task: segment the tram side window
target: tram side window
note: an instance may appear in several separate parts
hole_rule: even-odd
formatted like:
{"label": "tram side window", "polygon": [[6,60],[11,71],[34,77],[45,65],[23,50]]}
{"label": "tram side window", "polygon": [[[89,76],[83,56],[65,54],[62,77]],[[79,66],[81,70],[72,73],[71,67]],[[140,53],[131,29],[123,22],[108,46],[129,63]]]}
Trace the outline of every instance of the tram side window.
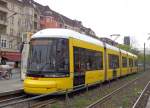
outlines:
{"label": "tram side window", "polygon": [[103,63],[102,56],[102,52],[99,52],[90,50],[86,50],[86,60],[87,58],[86,62],[86,66],[87,66],[86,70],[98,70],[103,69]]}
{"label": "tram side window", "polygon": [[122,57],[122,65],[123,67],[127,67],[127,58],[126,57]]}
{"label": "tram side window", "polygon": [[99,52],[95,51],[82,48],[74,47],[74,71],[81,71],[94,70],[98,70],[103,69],[103,65],[102,52]]}
{"label": "tram side window", "polygon": [[129,58],[129,66],[132,67],[133,67],[133,59]]}
{"label": "tram side window", "polygon": [[109,68],[112,69],[119,68],[119,56],[111,54],[107,55],[109,56]]}
{"label": "tram side window", "polygon": [[79,58],[79,48],[74,48],[74,70],[75,72],[79,71],[80,67],[78,66],[80,65]]}
{"label": "tram side window", "polygon": [[86,66],[86,55],[85,57],[86,53],[86,49],[81,48],[83,49],[79,48],[80,52],[80,65],[81,71],[85,71],[87,67]]}
{"label": "tram side window", "polygon": [[91,55],[92,61],[92,70],[99,70],[103,68],[102,54],[101,52],[91,52],[94,54]]}
{"label": "tram side window", "polygon": [[69,61],[68,56],[69,58],[69,51],[68,53],[69,49],[68,47],[67,43],[68,45],[68,40],[60,39],[58,41],[57,39],[56,48],[56,54],[57,58],[56,56],[57,64],[58,66],[60,71],[65,71],[63,70],[68,71],[69,71]]}

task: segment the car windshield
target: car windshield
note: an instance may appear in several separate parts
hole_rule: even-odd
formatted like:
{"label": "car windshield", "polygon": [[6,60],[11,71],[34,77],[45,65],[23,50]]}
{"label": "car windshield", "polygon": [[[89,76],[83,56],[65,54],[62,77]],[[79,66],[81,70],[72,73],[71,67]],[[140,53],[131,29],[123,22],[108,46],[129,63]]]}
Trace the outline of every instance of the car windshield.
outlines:
{"label": "car windshield", "polygon": [[29,55],[28,60],[28,68],[27,75],[37,75],[52,76],[61,76],[68,75],[69,73],[69,60],[68,40],[66,39],[55,38],[51,39],[35,39],[31,40],[30,45]]}

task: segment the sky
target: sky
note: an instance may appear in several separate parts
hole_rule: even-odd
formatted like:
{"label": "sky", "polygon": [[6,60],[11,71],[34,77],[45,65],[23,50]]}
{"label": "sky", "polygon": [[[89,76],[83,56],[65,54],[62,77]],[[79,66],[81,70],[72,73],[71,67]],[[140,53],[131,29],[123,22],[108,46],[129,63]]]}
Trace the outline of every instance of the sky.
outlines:
{"label": "sky", "polygon": [[51,9],[64,15],[72,19],[76,19],[77,20],[82,21],[83,25],[90,28],[95,32],[97,36],[102,37],[107,37],[113,39],[116,37],[110,37],[110,35],[115,34],[120,34],[120,38],[119,36],[117,40],[115,40],[122,44],[123,37],[126,36],[131,36],[131,41],[135,47],[139,48],[143,48],[143,43],[146,42],[146,47],[150,47],[150,39],[148,42],[147,39],[150,35],[150,0],[34,0],[37,2],[44,5],[48,5]]}

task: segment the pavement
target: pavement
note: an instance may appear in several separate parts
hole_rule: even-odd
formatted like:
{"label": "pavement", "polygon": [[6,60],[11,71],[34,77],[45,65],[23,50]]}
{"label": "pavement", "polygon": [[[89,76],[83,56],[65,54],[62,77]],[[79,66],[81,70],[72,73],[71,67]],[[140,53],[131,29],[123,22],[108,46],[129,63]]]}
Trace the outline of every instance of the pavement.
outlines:
{"label": "pavement", "polygon": [[21,81],[20,74],[20,69],[16,68],[18,69],[13,69],[12,72],[12,78],[8,80],[4,79],[1,78],[0,81],[0,93],[12,91],[20,89],[24,88],[23,87],[23,81]]}

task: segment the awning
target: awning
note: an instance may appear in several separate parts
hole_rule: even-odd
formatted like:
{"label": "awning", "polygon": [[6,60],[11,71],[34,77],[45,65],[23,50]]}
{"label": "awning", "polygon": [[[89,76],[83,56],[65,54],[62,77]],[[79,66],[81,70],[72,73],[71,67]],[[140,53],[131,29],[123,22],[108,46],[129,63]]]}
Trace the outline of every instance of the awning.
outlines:
{"label": "awning", "polygon": [[17,62],[21,61],[21,53],[17,52],[3,52],[2,55],[2,57],[6,58],[8,61],[13,61],[14,62],[19,61]]}

